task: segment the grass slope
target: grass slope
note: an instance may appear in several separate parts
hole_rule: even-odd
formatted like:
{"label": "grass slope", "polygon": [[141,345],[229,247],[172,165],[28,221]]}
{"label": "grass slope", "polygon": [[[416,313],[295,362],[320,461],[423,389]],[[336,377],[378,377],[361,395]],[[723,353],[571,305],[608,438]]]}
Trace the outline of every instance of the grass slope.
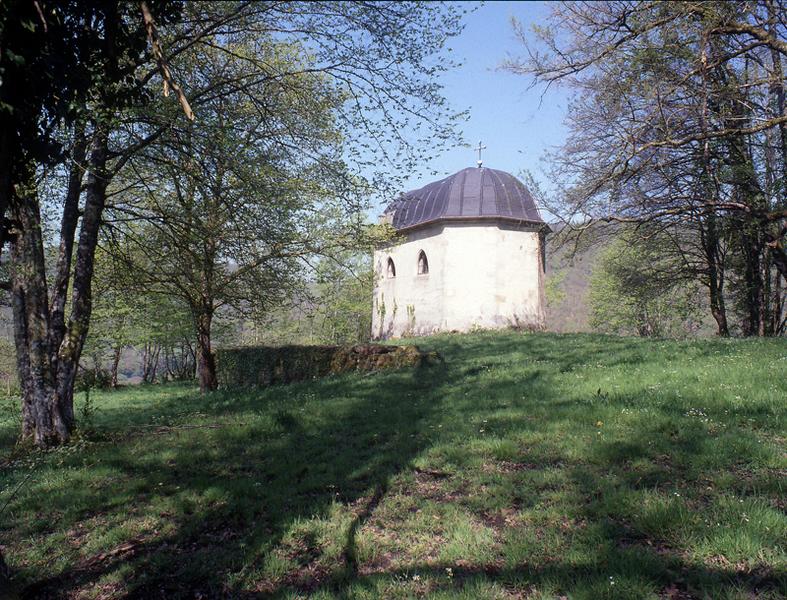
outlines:
{"label": "grass slope", "polygon": [[[434,598],[782,598],[787,596],[785,405],[787,394],[787,348],[783,340],[650,341],[598,336],[505,333],[434,337],[417,342],[446,356],[446,366],[368,376],[348,376],[242,393],[223,392],[201,397],[191,387],[142,387],[94,396],[96,432],[59,451],[7,459],[0,474],[0,507],[29,476],[0,519],[0,533],[18,592],[29,597],[242,597],[389,598],[423,596]],[[11,456],[15,423],[5,412],[0,438],[5,456]]]}

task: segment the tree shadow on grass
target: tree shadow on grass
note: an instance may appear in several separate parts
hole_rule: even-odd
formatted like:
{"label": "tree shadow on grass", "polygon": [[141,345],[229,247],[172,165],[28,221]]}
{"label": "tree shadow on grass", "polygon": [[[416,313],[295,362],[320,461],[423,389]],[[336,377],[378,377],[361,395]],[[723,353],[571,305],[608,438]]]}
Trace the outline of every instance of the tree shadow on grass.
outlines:
{"label": "tree shadow on grass", "polygon": [[[410,582],[415,575],[422,580],[429,580],[428,592],[443,597],[481,598],[486,597],[528,597],[530,591],[543,587],[569,593],[570,597],[578,600],[658,598],[681,600],[702,597],[737,597],[758,598],[765,593],[771,598],[780,598],[786,592],[784,577],[772,572],[739,573],[729,569],[699,567],[684,563],[678,559],[668,559],[644,545],[642,549],[600,548],[597,559],[609,567],[601,569],[588,566],[559,563],[546,566],[530,566],[526,564],[509,567],[494,564],[473,566],[459,565],[454,562],[430,562],[426,564],[413,564],[401,569],[380,570],[325,589],[338,598],[356,597],[363,590],[367,597],[377,597],[381,589],[391,590],[391,581]],[[319,589],[307,586],[275,591],[269,598],[291,598],[295,594],[309,594]],[[716,596],[704,594],[702,590],[719,590],[733,595]],[[642,593],[640,586],[643,582],[654,591]],[[398,595],[412,597],[404,586]],[[553,597],[567,597],[559,592]],[[627,585],[632,578],[635,585]]]}
{"label": "tree shadow on grass", "polygon": [[[644,420],[630,440],[599,440],[582,462],[552,461],[526,450],[515,462],[500,462],[503,478],[516,479],[513,490],[528,485],[516,476],[525,471],[562,471],[566,474],[568,496],[564,504],[577,508],[571,519],[574,528],[567,546],[555,548],[551,559],[534,563],[509,560],[501,553],[492,561],[444,560],[415,561],[403,566],[359,570],[356,563],[350,578],[328,583],[308,579],[276,588],[272,597],[289,597],[294,593],[309,593],[321,588],[336,597],[354,597],[363,591],[368,597],[391,592],[397,582],[404,582],[401,595],[414,580],[423,581],[427,591],[441,597],[490,597],[498,591],[504,597],[552,590],[555,597],[567,594],[573,598],[666,598],[678,600],[694,598],[787,598],[787,572],[752,555],[728,561],[721,552],[733,545],[724,527],[735,527],[734,523],[723,524],[715,530],[688,515],[707,511],[707,516],[719,518],[719,507],[729,500],[723,491],[720,496],[706,484],[731,465],[762,462],[758,452],[720,451],[715,439],[698,423],[665,439],[662,425]],[[753,482],[734,491],[754,504],[769,502],[775,511],[780,505],[781,486]],[[479,499],[458,498],[459,505],[504,537],[511,527],[502,517],[473,510]],[[548,483],[524,500],[514,491],[509,506],[518,509],[549,504],[553,490]],[[764,537],[760,542],[778,548],[780,534],[760,524],[759,530],[739,529],[739,536]],[[349,529],[347,547],[355,549],[359,532],[370,516],[365,510]],[[704,543],[713,548],[715,535],[719,554],[702,559],[689,551],[694,544]],[[683,539],[689,529],[709,527],[689,543]],[[572,557],[572,545],[583,546],[588,553],[582,558]],[[545,536],[540,543],[546,548],[554,541]],[[731,518],[739,518],[739,508]]]}
{"label": "tree shadow on grass", "polygon": [[[145,506],[154,503],[169,526],[163,532],[143,532],[111,549],[83,559],[61,576],[40,580],[24,590],[24,598],[60,598],[91,587],[113,571],[121,575],[127,597],[194,597],[194,593],[215,597],[230,593],[227,582],[235,574],[266,559],[267,552],[278,546],[294,522],[327,516],[333,505],[351,505],[371,495],[371,512],[391,477],[408,466],[415,457],[429,442],[422,434],[430,415],[439,408],[432,400],[447,381],[444,368],[431,367],[411,372],[401,372],[369,377],[341,377],[281,388],[240,393],[231,409],[267,415],[251,424],[199,431],[174,429],[160,433],[134,434],[112,449],[102,451],[101,466],[113,474],[110,489],[62,489],[50,497],[50,509],[57,512],[59,503],[87,504],[89,495],[103,494],[103,509],[122,514],[124,502],[129,515],[144,518]],[[290,559],[308,565],[314,563],[316,547],[300,540],[291,549]],[[201,414],[221,414],[221,398],[233,395],[225,391],[200,408]],[[351,573],[353,551],[349,545],[343,553]],[[177,415],[177,406],[159,406],[154,410]],[[70,515],[73,521],[90,518],[90,514]],[[318,401],[321,410],[312,412]]]}
{"label": "tree shadow on grass", "polygon": [[[96,507],[95,495],[118,522],[118,545],[106,551],[83,551],[61,576],[37,581],[26,590],[27,597],[64,597],[86,591],[133,598],[180,597],[284,597],[321,591],[341,597],[363,592],[372,595],[415,572],[436,581],[434,591],[455,595],[489,583],[523,593],[541,586],[580,597],[641,597],[610,588],[610,576],[622,586],[627,576],[668,599],[701,596],[709,590],[755,594],[785,589],[783,574],[701,564],[688,559],[680,544],[657,531],[661,516],[673,509],[667,501],[637,522],[610,498],[636,503],[639,494],[703,484],[705,478],[735,464],[762,462],[752,433],[735,432],[741,443],[724,452],[724,432],[709,437],[707,425],[680,421],[684,409],[662,402],[636,426],[636,434],[624,440],[600,436],[583,457],[567,458],[558,438],[580,412],[590,422],[593,410],[636,406],[637,396],[566,397],[560,374],[601,362],[606,366],[642,364],[654,359],[641,340],[582,336],[490,336],[447,337],[418,345],[436,347],[446,356],[446,366],[366,377],[345,377],[241,393],[225,392],[198,399],[185,392],[134,412],[134,423],[156,423],[155,428],[115,433],[118,443],[100,448],[101,465],[107,472],[105,488],[66,480],[38,506],[62,517],[51,532],[66,530],[100,515],[70,511],[69,505]],[[577,561],[561,554],[542,562],[497,557],[489,562],[416,560],[406,566],[364,565],[358,542],[364,528],[385,501],[397,476],[414,470],[413,460],[437,443],[461,445],[470,438],[470,428],[440,438],[431,433],[449,407],[457,424],[482,415],[489,433],[501,437],[551,432],[539,442],[515,448],[515,457],[488,459],[497,470],[479,485],[473,498],[446,489],[435,493],[434,502],[455,504],[505,535],[508,524],[485,512],[484,497],[495,495],[515,509],[549,506],[556,487],[565,488],[565,506],[574,507],[572,538],[592,547],[592,557]],[[216,429],[179,429],[194,414],[225,419]],[[123,532],[121,523],[126,516],[139,523],[156,516],[163,529]],[[119,423],[124,419],[121,408],[105,412],[106,422]],[[495,417],[494,411],[514,406],[517,415]],[[522,362],[528,367],[510,376],[505,370]],[[760,482],[752,481],[747,489],[753,495]],[[110,576],[121,581],[113,589]],[[765,497],[779,493],[773,486]]]}

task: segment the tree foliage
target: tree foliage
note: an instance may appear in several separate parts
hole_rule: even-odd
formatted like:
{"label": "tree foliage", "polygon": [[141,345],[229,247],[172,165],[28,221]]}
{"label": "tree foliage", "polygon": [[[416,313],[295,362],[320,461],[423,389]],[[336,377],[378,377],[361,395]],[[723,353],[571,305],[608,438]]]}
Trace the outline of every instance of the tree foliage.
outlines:
{"label": "tree foliage", "polygon": [[[306,52],[302,46],[260,39],[245,32],[232,37],[232,53],[208,47],[196,53],[183,70],[186,79],[211,90],[212,100],[200,102],[198,124],[181,119],[156,142],[129,161],[129,180],[108,211],[113,252],[136,275],[130,285],[176,299],[188,307],[194,327],[201,390],[208,391],[217,387],[212,346],[213,318],[222,311],[238,316],[263,313],[293,294],[301,287],[305,261],[316,255],[328,255],[362,233],[358,226],[364,200],[361,182],[351,176],[342,157],[344,138],[334,115],[347,99],[322,73],[311,73],[301,57]],[[293,73],[284,77],[273,76],[279,72]],[[237,81],[248,81],[240,90]]]}
{"label": "tree foliage", "polygon": [[[222,202],[216,191],[231,182],[232,191],[272,200],[249,213],[250,204],[240,204],[233,223],[259,228],[253,235],[273,249],[286,233],[272,217],[292,203],[325,196],[318,170],[344,174],[341,198],[356,206],[361,196],[383,190],[391,172],[407,173],[407,166],[453,139],[452,117],[434,75],[451,66],[449,60],[434,60],[448,38],[460,30],[461,9],[428,3],[305,2],[151,2],[62,3],[13,0],[0,6],[0,120],[0,248],[9,242],[10,280],[1,282],[13,299],[18,369],[23,386],[23,434],[43,446],[68,440],[74,422],[73,395],[74,380],[90,324],[95,253],[104,224],[144,220],[163,243],[150,202],[138,212],[140,197],[163,191],[162,198],[195,196],[188,188],[175,191],[175,184],[200,185],[217,207]],[[235,168],[225,179],[221,163],[199,163],[196,152],[238,142],[231,150]],[[167,168],[168,150],[180,159],[178,176],[168,172],[168,190],[155,178]],[[219,263],[234,264],[247,253],[242,244],[216,255]],[[265,279],[254,283],[263,295],[274,295],[279,281],[266,270]],[[290,116],[301,119],[306,111],[316,128],[292,133]],[[221,122],[222,107],[245,113],[243,123]],[[48,264],[46,254],[50,225],[58,242],[56,258]],[[296,186],[289,185],[306,164],[308,172]],[[233,278],[233,268],[217,270],[217,277]],[[173,92],[177,102],[158,94],[162,80],[165,94]],[[249,178],[263,173],[257,190]],[[261,160],[242,169],[241,160]],[[193,206],[193,213],[202,218],[202,206]],[[209,343],[200,356],[210,360]],[[329,138],[310,134],[332,130]],[[260,145],[242,137],[252,133]],[[242,196],[227,197],[226,206]],[[248,233],[244,244],[256,244]]]}
{"label": "tree foliage", "polygon": [[623,335],[655,336],[660,337],[680,337],[696,332],[701,325],[702,305],[700,290],[697,285],[676,279],[673,275],[675,269],[660,251],[660,242],[652,239],[644,242],[637,237],[630,234],[619,238],[605,248],[594,267],[590,281],[589,300],[591,312],[590,324],[595,330]]}
{"label": "tree foliage", "polygon": [[187,306],[178,297],[154,293],[136,286],[126,264],[117,261],[101,247],[98,252],[93,297],[94,303],[90,329],[83,354],[92,364],[83,359],[83,368],[95,371],[108,371],[106,379],[110,386],[115,387],[119,384],[119,367],[124,351],[130,351],[140,360],[139,371],[143,382],[152,383],[157,377],[165,379],[184,379],[194,376],[196,361],[194,337],[191,314]]}
{"label": "tree foliage", "polygon": [[283,305],[262,315],[255,315],[247,322],[240,335],[242,342],[249,345],[270,344],[352,344],[368,342],[371,334],[373,273],[370,253],[348,250],[334,255],[322,257],[311,273],[306,285]]}

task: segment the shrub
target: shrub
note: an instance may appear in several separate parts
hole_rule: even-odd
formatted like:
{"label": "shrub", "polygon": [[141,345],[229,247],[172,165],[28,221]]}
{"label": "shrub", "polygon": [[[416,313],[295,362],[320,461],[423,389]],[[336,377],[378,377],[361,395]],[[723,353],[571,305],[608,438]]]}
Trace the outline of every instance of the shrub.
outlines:
{"label": "shrub", "polygon": [[112,387],[112,377],[110,372],[105,369],[83,369],[77,375],[75,385],[75,390],[80,391],[85,391],[91,389],[108,389]]}
{"label": "shrub", "polygon": [[423,353],[415,346],[393,346],[365,344],[353,346],[300,346],[228,348],[217,351],[217,374],[220,387],[267,385],[305,380],[354,371],[374,371],[407,367],[417,367],[440,359],[435,353]]}
{"label": "shrub", "polygon": [[5,340],[0,339],[0,394],[7,396],[16,396],[19,392],[19,383],[16,370],[16,365],[15,350],[13,344]]}

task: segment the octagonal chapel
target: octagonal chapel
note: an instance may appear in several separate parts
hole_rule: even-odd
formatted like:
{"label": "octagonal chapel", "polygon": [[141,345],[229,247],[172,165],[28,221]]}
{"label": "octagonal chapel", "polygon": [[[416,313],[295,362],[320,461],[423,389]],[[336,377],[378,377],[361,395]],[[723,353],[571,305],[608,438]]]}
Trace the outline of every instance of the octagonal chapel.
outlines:
{"label": "octagonal chapel", "polygon": [[373,303],[372,338],[379,339],[453,331],[463,332],[479,329],[508,328],[543,329],[545,322],[544,303],[545,235],[551,230],[542,219],[530,193],[522,183],[509,173],[480,166],[462,170],[450,176],[403,195],[386,209],[381,220],[391,223],[398,233],[396,240],[374,252],[375,287]]}

